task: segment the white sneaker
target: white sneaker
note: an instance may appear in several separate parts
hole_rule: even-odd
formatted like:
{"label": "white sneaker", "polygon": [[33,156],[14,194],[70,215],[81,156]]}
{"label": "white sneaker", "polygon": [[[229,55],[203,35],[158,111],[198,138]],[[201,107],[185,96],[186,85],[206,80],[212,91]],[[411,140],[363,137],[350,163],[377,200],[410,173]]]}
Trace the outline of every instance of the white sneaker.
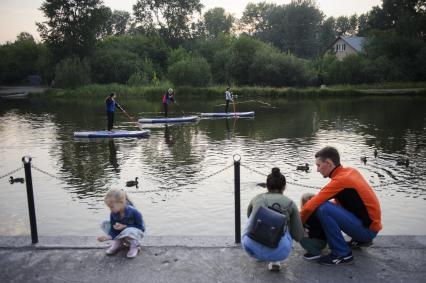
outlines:
{"label": "white sneaker", "polygon": [[108,255],[112,255],[118,252],[122,247],[122,241],[120,240],[113,240],[111,246],[106,250],[106,254]]}
{"label": "white sneaker", "polygon": [[269,262],[268,267],[268,269],[269,271],[278,272],[281,270],[281,262],[277,261],[279,262]]}

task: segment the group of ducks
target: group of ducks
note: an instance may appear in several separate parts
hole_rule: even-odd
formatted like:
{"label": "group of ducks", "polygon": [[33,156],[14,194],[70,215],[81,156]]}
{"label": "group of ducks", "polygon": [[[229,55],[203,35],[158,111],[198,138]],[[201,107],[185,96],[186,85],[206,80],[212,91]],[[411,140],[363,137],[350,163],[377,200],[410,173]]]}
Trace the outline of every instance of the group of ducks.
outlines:
{"label": "group of ducks", "polygon": [[[404,166],[408,167],[410,162],[409,158],[401,158],[396,161],[396,165],[399,166]],[[367,158],[366,156],[362,156],[360,159],[364,164],[364,166],[367,162]],[[376,148],[374,151],[374,157],[377,158],[378,156],[378,152]]]}

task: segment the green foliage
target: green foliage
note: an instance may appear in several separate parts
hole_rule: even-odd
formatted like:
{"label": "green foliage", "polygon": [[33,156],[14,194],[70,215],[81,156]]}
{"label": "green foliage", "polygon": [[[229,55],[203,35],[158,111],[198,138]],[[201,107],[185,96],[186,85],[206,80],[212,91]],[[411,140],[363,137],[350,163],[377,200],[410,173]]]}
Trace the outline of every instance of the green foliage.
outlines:
{"label": "green foliage", "polygon": [[45,44],[37,44],[31,35],[25,32],[19,34],[15,42],[11,43],[9,42],[0,46],[0,83],[5,84],[25,83],[27,75],[43,75],[42,79],[45,81],[51,78],[48,74],[51,67],[51,55],[49,49],[46,48]]}
{"label": "green foliage", "polygon": [[204,24],[207,32],[209,36],[214,38],[218,36],[222,33],[230,33],[232,27],[235,20],[232,15],[226,14],[224,9],[219,7],[211,9],[204,13]]}
{"label": "green foliage", "polygon": [[110,9],[102,5],[102,0],[45,0],[40,9],[43,13],[47,21],[41,23],[37,23],[38,29],[42,38],[51,48],[57,60],[68,56],[75,55],[82,57],[89,55],[92,51],[95,45],[97,38],[105,31],[108,17],[110,14]]}
{"label": "green foliage", "polygon": [[84,85],[90,83],[90,67],[87,60],[81,60],[75,56],[68,58],[64,59],[58,63],[55,69],[55,85],[58,87],[68,87],[73,88]]}
{"label": "green foliage", "polygon": [[168,77],[173,84],[177,85],[200,86],[205,86],[209,84],[211,80],[211,72],[210,67],[206,59],[198,57],[192,57],[181,60],[175,63],[168,68]]}
{"label": "green foliage", "polygon": [[249,74],[251,83],[256,85],[271,86],[301,86],[310,84],[314,79],[314,74],[308,69],[308,65],[300,59],[290,54],[282,53],[268,46],[260,49],[254,54],[254,58],[249,70]]}
{"label": "green foliage", "polygon": [[148,85],[149,83],[149,79],[146,73],[143,73],[139,71],[138,71],[133,74],[132,74],[127,82],[128,85],[131,86],[141,86]]}
{"label": "green foliage", "polygon": [[133,7],[136,22],[141,25],[144,30],[151,30],[159,27],[160,32],[173,48],[177,46],[182,42],[182,39],[188,38],[190,34],[190,29],[189,25],[191,18],[196,12],[200,13],[201,11],[202,5],[199,0],[189,0],[185,1],[177,0],[138,0]]}

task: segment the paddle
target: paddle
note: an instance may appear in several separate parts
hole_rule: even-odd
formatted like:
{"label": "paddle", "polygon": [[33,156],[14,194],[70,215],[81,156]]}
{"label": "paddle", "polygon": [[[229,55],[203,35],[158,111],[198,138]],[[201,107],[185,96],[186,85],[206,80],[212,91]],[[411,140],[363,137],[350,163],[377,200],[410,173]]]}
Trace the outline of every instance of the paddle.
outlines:
{"label": "paddle", "polygon": [[186,115],[184,111],[180,108],[179,104],[175,101],[174,103],[175,103],[178,108],[183,114],[184,115]]}
{"label": "paddle", "polygon": [[237,118],[236,109],[235,102],[236,96],[234,100],[234,96],[232,101],[233,101],[234,116],[236,118]]}
{"label": "paddle", "polygon": [[129,115],[123,107],[116,102],[118,107],[121,109],[124,114],[128,117],[130,121],[134,122],[136,124],[136,128],[137,126],[140,130],[144,130],[143,129],[140,123],[137,122],[134,118]]}

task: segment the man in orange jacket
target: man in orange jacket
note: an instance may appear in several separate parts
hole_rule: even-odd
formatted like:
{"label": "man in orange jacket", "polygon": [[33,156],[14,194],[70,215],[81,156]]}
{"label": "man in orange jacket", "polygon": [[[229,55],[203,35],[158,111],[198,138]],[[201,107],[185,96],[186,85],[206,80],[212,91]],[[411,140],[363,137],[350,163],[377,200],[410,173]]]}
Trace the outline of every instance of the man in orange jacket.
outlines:
{"label": "man in orange jacket", "polygon": [[[375,193],[361,174],[355,169],[347,167],[343,167],[340,163],[340,156],[336,148],[330,147],[325,147],[315,154],[317,169],[325,178],[331,178],[331,181],[317,194],[304,205],[300,213],[303,224],[312,216],[319,220],[327,238],[327,242],[331,250],[330,254],[319,259],[319,263],[329,265],[335,265],[349,263],[353,261],[351,247],[370,246],[377,233],[382,229],[381,218],[381,210],[379,202]],[[341,231],[352,237],[352,241],[346,243]]]}

